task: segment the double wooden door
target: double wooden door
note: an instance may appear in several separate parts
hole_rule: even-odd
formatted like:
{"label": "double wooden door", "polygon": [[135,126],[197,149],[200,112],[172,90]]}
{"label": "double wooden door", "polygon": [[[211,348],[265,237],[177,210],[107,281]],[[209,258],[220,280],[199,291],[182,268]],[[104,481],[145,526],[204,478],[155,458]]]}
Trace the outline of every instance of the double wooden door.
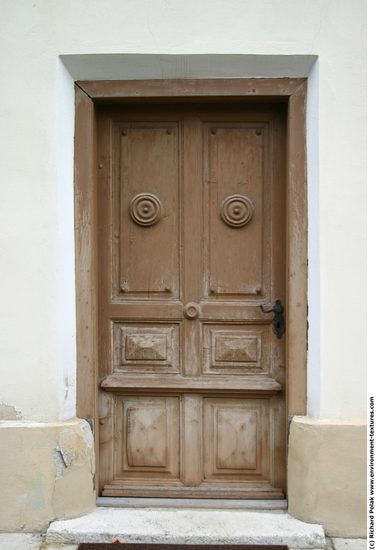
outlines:
{"label": "double wooden door", "polygon": [[99,301],[99,463],[101,495],[108,496],[155,496],[233,498],[282,498],[285,488],[286,443],[284,335],[275,335],[274,314],[261,310],[285,299],[285,116],[281,104],[215,104],[135,105],[98,108],[98,279]]}

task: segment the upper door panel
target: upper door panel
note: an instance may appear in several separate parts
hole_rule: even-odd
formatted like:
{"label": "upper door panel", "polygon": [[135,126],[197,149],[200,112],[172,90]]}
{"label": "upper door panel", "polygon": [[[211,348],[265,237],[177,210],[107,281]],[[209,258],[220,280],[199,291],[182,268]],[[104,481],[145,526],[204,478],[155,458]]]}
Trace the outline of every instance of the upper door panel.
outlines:
{"label": "upper door panel", "polygon": [[251,123],[233,122],[229,123],[211,122],[204,125],[205,141],[204,158],[205,198],[204,202],[205,230],[205,282],[204,295],[208,298],[241,300],[264,295],[270,290],[270,225],[263,212],[270,210],[270,172],[268,162],[268,130],[267,125]]}
{"label": "upper door panel", "polygon": [[113,234],[114,250],[113,289],[114,295],[126,299],[153,300],[167,298],[178,298],[180,294],[179,266],[180,262],[180,217],[179,126],[178,122],[146,122],[118,123],[114,124],[115,161],[114,170],[114,192],[113,201],[114,227]]}

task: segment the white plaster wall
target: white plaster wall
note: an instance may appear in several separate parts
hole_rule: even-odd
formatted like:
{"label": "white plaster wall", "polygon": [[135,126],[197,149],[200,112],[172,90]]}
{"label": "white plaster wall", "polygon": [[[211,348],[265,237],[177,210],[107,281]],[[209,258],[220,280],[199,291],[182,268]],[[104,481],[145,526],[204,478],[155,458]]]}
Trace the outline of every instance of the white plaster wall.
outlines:
{"label": "white plaster wall", "polygon": [[[0,401],[15,408],[14,417],[43,421],[73,417],[75,384],[72,160],[73,108],[72,82],[74,78],[144,78],[232,76],[310,76],[308,140],[310,215],[310,278],[309,413],[318,418],[341,419],[361,418],[365,413],[365,143],[365,0],[1,0],[0,90],[1,258],[0,284],[1,302],[0,351],[2,369]],[[206,54],[248,56],[229,59],[222,57],[209,58]],[[314,68],[312,56],[319,56]],[[129,54],[149,54],[144,58]]]}

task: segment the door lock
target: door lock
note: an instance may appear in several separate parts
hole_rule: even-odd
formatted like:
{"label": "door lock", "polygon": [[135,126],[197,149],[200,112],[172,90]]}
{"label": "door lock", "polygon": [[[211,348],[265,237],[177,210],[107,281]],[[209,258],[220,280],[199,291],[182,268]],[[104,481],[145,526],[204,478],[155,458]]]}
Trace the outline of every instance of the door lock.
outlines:
{"label": "door lock", "polygon": [[273,330],[278,339],[281,339],[285,331],[284,307],[280,299],[275,301],[273,306],[266,309],[264,305],[260,305],[260,308],[263,313],[274,313],[274,317],[272,322]]}

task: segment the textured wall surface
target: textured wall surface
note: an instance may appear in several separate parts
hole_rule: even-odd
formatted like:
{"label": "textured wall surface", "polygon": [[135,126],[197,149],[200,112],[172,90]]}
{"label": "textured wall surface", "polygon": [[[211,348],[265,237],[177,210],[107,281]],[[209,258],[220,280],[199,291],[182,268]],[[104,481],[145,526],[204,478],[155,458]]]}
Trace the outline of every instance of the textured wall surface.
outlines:
{"label": "textured wall surface", "polygon": [[288,467],[288,478],[289,512],[294,516],[304,521],[321,523],[328,535],[346,537],[365,537],[367,517],[366,504],[367,493],[366,484],[366,426],[359,423],[336,423],[312,420],[305,417],[295,417],[290,427]]}
{"label": "textured wall surface", "polygon": [[95,465],[92,433],[86,421],[80,420],[44,424],[38,423],[23,425],[19,422],[15,423],[8,422],[6,426],[0,424],[0,446],[2,450],[0,476],[2,497],[0,501],[0,531],[43,531],[53,519],[75,517],[92,509],[95,505],[94,477]]}

